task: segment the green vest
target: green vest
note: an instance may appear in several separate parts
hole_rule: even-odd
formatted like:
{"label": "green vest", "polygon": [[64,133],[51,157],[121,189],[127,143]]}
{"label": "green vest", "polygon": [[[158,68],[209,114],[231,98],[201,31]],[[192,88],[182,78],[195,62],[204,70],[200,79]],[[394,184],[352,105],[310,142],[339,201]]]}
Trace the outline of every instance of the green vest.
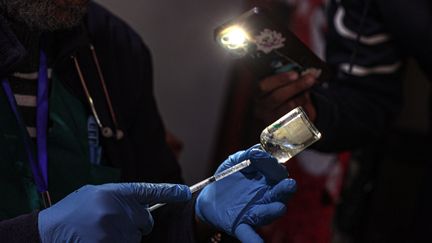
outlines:
{"label": "green vest", "polygon": [[[87,123],[89,114],[82,102],[68,92],[60,81],[53,74],[49,100],[49,116],[50,120],[47,140],[48,146],[48,181],[52,202],[54,203],[85,184],[100,184],[119,181],[120,173],[119,169],[100,165],[91,165],[89,157],[88,134]],[[4,92],[0,88],[0,220],[13,217],[42,208],[40,196],[36,189],[23,142],[16,119],[10,108]]]}

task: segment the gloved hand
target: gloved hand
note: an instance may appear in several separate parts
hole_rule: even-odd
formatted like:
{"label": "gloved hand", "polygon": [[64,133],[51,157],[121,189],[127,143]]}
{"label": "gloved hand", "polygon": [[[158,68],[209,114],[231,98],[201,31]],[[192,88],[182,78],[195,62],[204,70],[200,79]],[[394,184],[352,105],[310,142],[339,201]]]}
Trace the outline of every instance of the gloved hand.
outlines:
{"label": "gloved hand", "polygon": [[285,204],[291,195],[296,189],[296,182],[292,179],[288,179],[288,174],[285,168],[267,153],[255,146],[245,151],[238,152],[232,155],[217,169],[216,173],[226,169],[247,159],[251,160],[252,164],[248,167],[221,180],[211,184],[204,188],[197,198],[195,209],[196,214],[200,220],[205,222],[216,228],[221,229],[230,235],[234,235],[243,242],[251,243],[258,242],[263,242],[260,236],[254,231],[253,227],[261,226],[269,223],[284,213],[286,209]]}
{"label": "gloved hand", "polygon": [[152,230],[153,224],[153,218],[148,210],[148,206],[157,203],[165,202],[164,203],[184,201],[191,199],[191,193],[188,187],[184,185],[166,184],[132,183],[124,183],[114,184],[115,183],[96,186],[87,185],[70,194],[66,197],[51,207],[40,212],[38,220],[38,227],[42,243],[61,242],[140,242],[142,235],[148,234]]}

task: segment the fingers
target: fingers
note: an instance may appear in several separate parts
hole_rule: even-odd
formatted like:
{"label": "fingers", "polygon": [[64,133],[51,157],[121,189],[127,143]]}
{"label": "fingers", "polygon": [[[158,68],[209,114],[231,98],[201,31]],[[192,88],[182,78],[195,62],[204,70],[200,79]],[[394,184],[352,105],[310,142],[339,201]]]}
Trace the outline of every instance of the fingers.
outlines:
{"label": "fingers", "polygon": [[265,176],[267,182],[271,185],[275,184],[284,179],[288,177],[288,173],[285,167],[279,164],[277,160],[268,153],[261,149],[259,144],[253,146],[247,150],[238,152],[230,156],[218,169],[215,173],[218,173],[246,160],[250,160],[252,165],[241,170],[244,175],[254,175]]}
{"label": "fingers", "polygon": [[[282,88],[285,88],[284,92],[287,96],[291,97],[308,89],[314,85],[316,81],[315,75],[311,74],[306,74],[299,77],[298,72],[289,72],[280,74],[271,76],[263,80],[259,84],[259,89],[264,95],[272,93]],[[289,87],[289,89],[286,88]]]}
{"label": "fingers", "polygon": [[298,79],[299,75],[296,71],[289,71],[291,72],[287,72],[271,76],[266,78],[259,83],[259,89],[264,93],[270,92],[284,85],[288,82],[292,82]]}
{"label": "fingers", "polygon": [[275,89],[270,92],[264,93],[262,97],[258,100],[259,102],[280,104],[290,99],[292,99],[310,89],[316,80],[310,75],[306,75],[305,77],[301,78],[297,81],[291,83],[287,83],[279,88]]}
{"label": "fingers", "polygon": [[302,106],[307,114],[310,120],[310,121],[315,122],[317,115],[317,113],[314,105],[310,96],[310,93],[307,93],[306,96],[307,100]]}
{"label": "fingers", "polygon": [[269,77],[260,82],[259,88],[262,93],[261,97],[257,99],[256,110],[256,116],[268,123],[270,123],[274,121],[296,107],[301,106],[311,106],[312,104],[308,91],[316,82],[316,76],[312,73],[307,74],[300,76],[295,72],[289,72]]}
{"label": "fingers", "polygon": [[310,89],[315,82],[315,78],[311,75],[307,75],[293,82],[287,82],[276,89],[270,91],[264,92],[262,96],[257,99],[257,103],[263,106],[268,109],[273,109],[290,100],[295,99],[302,96],[305,92]]}
{"label": "fingers", "polygon": [[305,111],[309,118],[312,122],[315,121],[316,117],[316,110],[311,98],[309,92],[307,92],[292,99],[287,101],[283,104],[278,107],[277,107],[271,112],[270,108],[267,112],[270,115],[275,116],[277,117],[273,119],[277,119],[281,117],[290,111],[297,107],[301,106]]}
{"label": "fingers", "polygon": [[237,164],[249,159],[254,158],[266,158],[270,156],[269,154],[268,154],[264,151],[260,149],[260,145],[258,144],[257,144],[246,150],[237,152],[229,156],[228,159],[223,162],[216,172],[217,173],[229,168]]}
{"label": "fingers", "polygon": [[250,216],[244,218],[246,219],[241,222],[244,223],[255,226],[261,226],[266,225],[270,223],[276,219],[282,216],[286,211],[286,207],[284,203],[278,202],[271,202],[273,203],[255,205],[251,210],[251,211],[247,213]]}
{"label": "fingers", "polygon": [[256,106],[255,112],[255,116],[265,122],[269,124],[273,123],[275,121],[287,113],[295,108],[300,106],[304,109],[308,116],[311,121],[314,122],[316,118],[316,111],[315,107],[313,103],[309,92],[305,92],[280,104],[278,104],[271,100],[258,102]]}
{"label": "fingers", "polygon": [[254,157],[251,158],[252,166],[254,169],[258,171],[265,176],[266,180],[269,185],[273,185],[286,178],[288,178],[288,172],[284,166],[278,163],[278,161],[273,157],[267,153],[263,152],[263,153],[267,154],[265,158],[264,156],[260,158]]}
{"label": "fingers", "polygon": [[215,173],[215,174],[227,169],[247,159],[247,151],[239,151],[229,156],[218,168]]}
{"label": "fingers", "polygon": [[140,229],[141,234],[145,235],[149,234],[152,230],[154,225],[154,220],[150,212],[143,207],[139,209],[134,210],[134,212],[131,216],[137,228]]}
{"label": "fingers", "polygon": [[118,185],[122,188],[119,189],[120,193],[125,196],[133,196],[139,203],[144,204],[164,203],[179,202],[190,200],[192,195],[190,190],[188,186],[184,185],[176,184],[162,184],[140,183],[123,183]]}
{"label": "fingers", "polygon": [[266,195],[263,200],[264,205],[265,204],[275,202],[279,202],[283,203],[287,202],[291,195],[295,192],[297,187],[296,185],[296,181],[294,179],[288,178],[290,179],[285,179],[281,181],[270,190]]}
{"label": "fingers", "polygon": [[235,230],[235,234],[236,236],[241,242],[246,243],[264,243],[263,239],[254,231],[250,225],[244,224],[239,224]]}
{"label": "fingers", "polygon": [[277,103],[272,100],[264,100],[258,101],[256,106],[255,113],[256,117],[260,118],[260,119],[269,124],[273,123],[275,121],[293,109],[299,106],[306,107],[308,102],[312,102],[308,98],[308,93],[303,93],[293,98],[288,99],[281,103]]}

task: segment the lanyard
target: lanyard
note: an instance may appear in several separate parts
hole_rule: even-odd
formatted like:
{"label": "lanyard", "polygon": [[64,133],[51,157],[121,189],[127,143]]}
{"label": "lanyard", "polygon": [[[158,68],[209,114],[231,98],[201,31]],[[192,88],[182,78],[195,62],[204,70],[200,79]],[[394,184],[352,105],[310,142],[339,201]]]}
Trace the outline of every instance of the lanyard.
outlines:
{"label": "lanyard", "polygon": [[38,77],[37,100],[36,129],[37,131],[37,159],[35,156],[33,148],[33,143],[25,129],[26,127],[25,123],[18,109],[14,94],[7,79],[2,79],[2,86],[7,97],[10,106],[15,116],[21,131],[24,138],[24,144],[29,162],[36,186],[42,197],[45,208],[51,206],[50,196],[48,190],[48,164],[47,141],[48,109],[48,88],[49,90],[48,78],[47,57],[44,51],[40,50],[40,60]]}

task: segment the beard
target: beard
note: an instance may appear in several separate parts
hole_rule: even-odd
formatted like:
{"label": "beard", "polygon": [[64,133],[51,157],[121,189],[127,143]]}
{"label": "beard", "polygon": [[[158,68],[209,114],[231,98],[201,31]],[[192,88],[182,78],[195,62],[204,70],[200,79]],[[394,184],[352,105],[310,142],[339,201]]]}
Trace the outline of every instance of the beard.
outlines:
{"label": "beard", "polygon": [[0,9],[6,16],[14,21],[24,24],[32,30],[47,31],[52,31],[71,28],[80,24],[87,10],[88,4],[86,3],[78,4],[65,0],[61,1],[55,0],[0,0]]}

